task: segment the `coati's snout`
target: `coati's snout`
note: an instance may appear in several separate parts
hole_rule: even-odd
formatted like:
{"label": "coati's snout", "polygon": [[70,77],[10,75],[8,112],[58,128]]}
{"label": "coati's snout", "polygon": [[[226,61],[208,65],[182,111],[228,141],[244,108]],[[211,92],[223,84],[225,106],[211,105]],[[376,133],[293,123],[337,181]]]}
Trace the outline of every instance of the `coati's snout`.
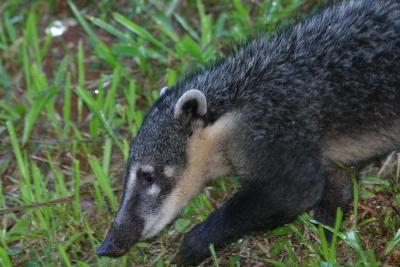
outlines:
{"label": "coati's snout", "polygon": [[125,224],[124,226],[118,225],[113,224],[108,233],[105,239],[101,245],[97,250],[97,255],[100,256],[114,257],[118,257],[122,256],[127,253],[132,246],[139,240],[140,236],[140,229],[143,228],[143,220],[136,218],[134,223],[133,221]]}
{"label": "coati's snout", "polygon": [[163,168],[135,163],[130,163],[133,165],[128,169],[125,181],[125,188],[119,210],[104,241],[97,251],[98,256],[118,257],[125,254],[137,241],[145,239],[152,236],[159,220],[162,216],[162,205],[166,198],[170,193],[174,184],[173,175],[173,169],[170,167]]}

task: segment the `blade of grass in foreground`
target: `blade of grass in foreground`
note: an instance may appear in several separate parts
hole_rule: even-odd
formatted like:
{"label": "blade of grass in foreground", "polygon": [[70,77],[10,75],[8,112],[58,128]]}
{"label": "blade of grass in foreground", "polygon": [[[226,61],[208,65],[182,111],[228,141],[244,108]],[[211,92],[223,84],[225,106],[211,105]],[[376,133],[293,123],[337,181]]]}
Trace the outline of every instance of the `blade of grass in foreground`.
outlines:
{"label": "blade of grass in foreground", "polygon": [[0,183],[0,209],[4,208],[5,206],[5,197],[2,183]]}
{"label": "blade of grass in foreground", "polygon": [[69,132],[69,130],[72,124],[71,121],[71,101],[72,97],[71,80],[71,76],[69,72],[68,71],[66,78],[64,91],[64,95],[63,100],[64,98],[63,109],[63,116],[64,124],[63,135],[65,139],[67,139]]}
{"label": "blade of grass in foreground", "polygon": [[72,175],[73,181],[73,186],[74,190],[73,195],[74,193],[73,207],[74,215],[76,219],[79,219],[80,215],[80,200],[81,202],[80,195],[80,187],[81,183],[80,178],[80,164],[78,160],[74,160],[73,163],[73,177]]}
{"label": "blade of grass in foreground", "polygon": [[96,157],[90,155],[89,160],[89,164],[93,171],[97,179],[98,183],[108,199],[109,199],[109,203],[111,204],[113,210],[115,211],[117,207],[117,200],[115,195],[112,189],[112,187],[108,178],[101,167],[100,163]]}
{"label": "blade of grass in foreground", "polygon": [[213,244],[210,244],[209,249],[211,253],[214,264],[214,266],[219,267],[218,261],[214,246]]}
{"label": "blade of grass in foreground", "polygon": [[94,24],[100,28],[106,31],[122,40],[132,43],[133,41],[133,39],[126,33],[122,32],[117,29],[112,25],[98,18],[89,16],[88,19]]}
{"label": "blade of grass in foreground", "polygon": [[[19,144],[17,138],[15,130],[13,125],[11,121],[7,121],[6,123],[10,138],[14,155],[17,161],[17,165],[20,173],[21,173],[23,179],[23,183],[21,184],[28,186],[30,183],[30,179],[29,174],[28,167],[25,160],[24,160],[22,152]],[[27,190],[26,189],[28,188],[20,188],[22,196],[24,200],[29,201],[31,200],[31,196]]]}
{"label": "blade of grass in foreground", "polygon": [[337,241],[337,237],[340,230],[341,225],[343,217],[343,213],[341,209],[339,208],[337,209],[335,225],[333,234],[330,248],[329,259],[331,263],[336,264],[336,259]]}
{"label": "blade of grass in foreground", "polygon": [[[312,219],[311,222],[335,234],[341,239],[357,253],[363,263],[368,263],[368,260],[365,252],[362,247],[360,243],[359,238],[355,229],[351,230],[347,232],[340,232],[336,230],[336,229],[329,226]],[[322,253],[325,255],[323,256],[328,255],[328,258],[330,254],[326,239],[324,234],[320,229],[320,235],[326,241],[320,240],[323,242],[325,242],[324,246]],[[368,264],[365,266],[369,266]]]}
{"label": "blade of grass in foreground", "polygon": [[115,67],[119,63],[115,57],[113,55],[110,50],[97,36],[83,17],[75,5],[72,1],[68,0],[68,4],[70,8],[82,27],[88,35],[92,44],[93,45],[98,56],[104,60],[106,62],[113,67]]}
{"label": "blade of grass in foreground", "polygon": [[[78,72],[78,88],[85,88],[85,67],[84,56],[85,58],[84,51],[82,41],[79,41],[78,46],[77,60]],[[82,115],[83,105],[82,100],[80,97],[77,102],[78,114],[78,121],[81,122],[82,120]]]}
{"label": "blade of grass in foreground", "polygon": [[199,36],[198,34],[190,25],[185,19],[177,14],[174,14],[174,17],[176,21],[180,24],[183,29],[197,41],[201,38]]}
{"label": "blade of grass in foreground", "polygon": [[0,265],[6,267],[12,267],[11,261],[5,249],[1,247],[0,248]]}
{"label": "blade of grass in foreground", "polygon": [[152,17],[152,19],[156,22],[158,29],[159,29],[172,40],[175,42],[177,42],[179,41],[179,37],[175,30],[175,29],[172,23],[171,22],[170,18],[161,13],[159,13]]}
{"label": "blade of grass in foreground", "polygon": [[115,101],[117,93],[117,90],[119,86],[121,78],[122,72],[120,67],[116,67],[113,72],[112,77],[112,82],[111,87],[107,94],[104,105],[103,109],[106,114],[107,114],[109,118],[113,118],[115,111]]}
{"label": "blade of grass in foreground", "polygon": [[0,61],[0,85],[5,86],[3,87],[11,86],[11,80],[9,75],[6,70],[2,64],[1,59]]}
{"label": "blade of grass in foreground", "polygon": [[28,141],[34,126],[35,125],[39,115],[42,110],[52,97],[58,93],[58,89],[56,88],[52,88],[50,89],[45,91],[41,93],[40,94],[34,102],[30,110],[25,118],[24,125],[24,129],[22,139],[22,145],[24,146],[27,142]]}
{"label": "blade of grass in foreground", "polygon": [[37,17],[33,9],[32,9],[28,15],[25,28],[25,36],[24,38],[27,43],[32,51],[32,55],[34,58],[34,62],[38,64],[41,64],[41,58],[39,46],[39,37],[37,27]]}
{"label": "blade of grass in foreground", "polygon": [[200,42],[201,40],[201,46],[203,49],[208,45],[209,45],[212,39],[212,24],[211,17],[205,13],[205,7],[202,1],[198,0],[197,3],[197,7],[200,19],[201,35]]}
{"label": "blade of grass in foreground", "polygon": [[72,267],[72,265],[66,252],[64,246],[60,245],[58,247],[59,254],[64,263],[67,267]]}
{"label": "blade of grass in foreground", "polygon": [[108,175],[109,171],[109,168],[111,160],[112,144],[112,143],[111,139],[107,138],[105,141],[105,143],[103,149],[103,162],[102,166],[103,168],[103,172],[106,174],[104,175]]}
{"label": "blade of grass in foreground", "polygon": [[400,246],[400,229],[399,229],[394,237],[388,244],[385,250],[385,255],[387,255],[391,252],[398,246]]}
{"label": "blade of grass in foreground", "polygon": [[124,152],[124,148],[108,122],[104,114],[99,108],[96,102],[93,98],[87,91],[80,87],[77,87],[77,91],[76,91],[78,95],[86,104],[90,110],[90,111],[94,113],[95,117],[102,123],[105,129],[110,136],[121,151],[123,154]]}
{"label": "blade of grass in foreground", "polygon": [[137,24],[131,21],[122,15],[117,13],[113,14],[115,20],[128,29],[159,48],[167,52],[173,56],[176,56],[174,52],[157,39],[151,34],[148,31],[141,27]]}

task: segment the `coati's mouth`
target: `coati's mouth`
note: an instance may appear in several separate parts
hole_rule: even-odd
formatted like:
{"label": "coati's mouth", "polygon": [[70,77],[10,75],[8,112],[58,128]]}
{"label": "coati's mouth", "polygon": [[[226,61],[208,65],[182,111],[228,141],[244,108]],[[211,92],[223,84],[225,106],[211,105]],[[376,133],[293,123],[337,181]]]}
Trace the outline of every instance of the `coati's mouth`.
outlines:
{"label": "coati's mouth", "polygon": [[128,252],[128,249],[122,248],[118,248],[114,247],[110,249],[110,245],[106,244],[103,242],[101,246],[98,248],[96,253],[98,256],[115,257],[120,257],[124,255]]}
{"label": "coati's mouth", "polygon": [[122,221],[114,220],[114,221],[105,238],[101,245],[97,249],[96,253],[98,256],[115,257],[120,257],[126,254],[134,244],[140,240],[141,234],[144,225],[143,221],[138,217],[133,217],[136,219],[126,219]]}
{"label": "coati's mouth", "polygon": [[120,257],[126,254],[129,250],[138,240],[137,239],[129,240],[131,239],[121,241],[115,240],[112,234],[108,232],[107,236],[103,242],[97,250],[96,253],[99,256],[103,256],[115,258]]}

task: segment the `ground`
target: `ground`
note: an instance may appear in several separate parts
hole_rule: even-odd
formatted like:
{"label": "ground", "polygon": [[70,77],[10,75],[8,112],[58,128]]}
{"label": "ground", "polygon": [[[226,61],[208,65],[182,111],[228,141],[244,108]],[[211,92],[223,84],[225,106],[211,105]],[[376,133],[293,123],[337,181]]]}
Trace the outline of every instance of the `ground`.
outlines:
{"label": "ground", "polygon": [[[237,178],[215,181],[184,209],[180,218],[157,237],[134,246],[127,256],[119,259],[98,258],[94,252],[104,236],[117,208],[121,190],[121,183],[130,140],[138,130],[146,110],[157,97],[160,87],[171,85],[187,71],[210,61],[235,48],[237,44],[256,34],[268,34],[316,11],[323,2],[311,0],[242,1],[238,0],[158,1],[133,0],[63,1],[49,0],[3,0],[0,4],[0,138],[0,266],[128,266],[143,265],[170,266],[184,233],[196,223],[205,219],[210,211],[217,207],[238,188]],[[342,227],[334,230],[338,242],[328,243],[324,238],[321,226],[306,212],[294,222],[271,231],[244,237],[204,262],[204,266],[400,266],[400,209],[399,156],[394,153],[388,167],[381,161],[374,162],[358,177],[354,177],[354,202]],[[383,165],[385,172],[378,179],[378,171]]]}

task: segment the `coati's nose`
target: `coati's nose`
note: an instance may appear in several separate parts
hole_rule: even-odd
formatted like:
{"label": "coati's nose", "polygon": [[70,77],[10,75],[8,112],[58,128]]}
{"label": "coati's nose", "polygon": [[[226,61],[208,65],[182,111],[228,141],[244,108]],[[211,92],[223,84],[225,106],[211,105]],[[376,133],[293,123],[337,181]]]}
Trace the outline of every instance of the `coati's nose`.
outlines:
{"label": "coati's nose", "polygon": [[[132,246],[140,239],[143,230],[144,220],[138,216],[135,216],[134,210],[129,210],[120,209],[106,236],[104,240],[96,252],[98,256],[117,257],[122,256],[127,253]],[[132,203],[129,207],[133,207]]]}
{"label": "coati's nose", "polygon": [[128,249],[117,247],[111,235],[109,233],[106,238],[101,245],[97,250],[96,254],[99,256],[115,257],[119,257],[124,255],[128,250]]}

